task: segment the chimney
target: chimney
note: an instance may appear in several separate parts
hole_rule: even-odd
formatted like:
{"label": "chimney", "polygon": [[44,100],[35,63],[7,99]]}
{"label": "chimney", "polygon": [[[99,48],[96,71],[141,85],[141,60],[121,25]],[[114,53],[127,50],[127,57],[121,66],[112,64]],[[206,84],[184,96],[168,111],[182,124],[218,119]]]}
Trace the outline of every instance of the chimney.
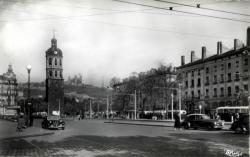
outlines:
{"label": "chimney", "polygon": [[238,49],[237,48],[237,39],[234,39],[234,50]]}
{"label": "chimney", "polygon": [[204,45],[202,48],[202,59],[203,61],[206,57],[206,47]]}
{"label": "chimney", "polygon": [[219,48],[220,54],[222,54],[222,42],[220,40],[219,45],[220,45]]}
{"label": "chimney", "polygon": [[222,43],[223,42],[219,41],[217,43],[217,55],[223,54],[222,53]]}
{"label": "chimney", "polygon": [[248,27],[247,30],[247,42],[246,43],[249,48],[250,44],[250,27]]}
{"label": "chimney", "polygon": [[191,63],[194,62],[195,52],[193,51],[191,51]]}
{"label": "chimney", "polygon": [[218,40],[217,45],[217,55],[221,54],[220,53],[220,42]]}
{"label": "chimney", "polygon": [[181,66],[185,65],[185,56],[181,56]]}

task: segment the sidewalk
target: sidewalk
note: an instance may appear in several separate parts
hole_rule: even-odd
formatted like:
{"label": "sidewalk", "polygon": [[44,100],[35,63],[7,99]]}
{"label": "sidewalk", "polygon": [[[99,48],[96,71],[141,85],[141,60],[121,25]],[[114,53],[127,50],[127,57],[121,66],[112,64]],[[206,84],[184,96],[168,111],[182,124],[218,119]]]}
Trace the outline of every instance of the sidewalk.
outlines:
{"label": "sidewalk", "polygon": [[[118,124],[135,125],[149,126],[164,127],[174,127],[174,121],[170,120],[157,120],[141,119],[134,120],[124,119],[113,119],[115,120],[110,119],[108,120],[107,120],[103,123],[111,123]],[[231,123],[224,123],[223,131],[224,130],[230,130]]]}
{"label": "sidewalk", "polygon": [[29,127],[25,129],[24,128],[22,132],[18,132],[16,129],[17,125],[17,122],[13,122],[4,120],[0,120],[0,140],[8,139],[19,138],[24,138],[28,137],[41,136],[54,134],[54,131],[52,130],[47,130],[40,128],[42,127],[37,126]]}

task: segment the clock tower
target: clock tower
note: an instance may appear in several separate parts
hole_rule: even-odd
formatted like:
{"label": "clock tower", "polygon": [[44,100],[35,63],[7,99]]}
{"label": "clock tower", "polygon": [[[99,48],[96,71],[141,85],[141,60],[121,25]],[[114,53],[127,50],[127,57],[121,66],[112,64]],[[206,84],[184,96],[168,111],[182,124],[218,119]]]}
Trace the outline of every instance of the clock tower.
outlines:
{"label": "clock tower", "polygon": [[51,46],[46,52],[46,100],[48,104],[48,114],[49,116],[56,113],[62,115],[63,111],[64,101],[64,85],[63,72],[62,61],[63,57],[62,52],[57,46],[57,41],[54,35],[51,41]]}

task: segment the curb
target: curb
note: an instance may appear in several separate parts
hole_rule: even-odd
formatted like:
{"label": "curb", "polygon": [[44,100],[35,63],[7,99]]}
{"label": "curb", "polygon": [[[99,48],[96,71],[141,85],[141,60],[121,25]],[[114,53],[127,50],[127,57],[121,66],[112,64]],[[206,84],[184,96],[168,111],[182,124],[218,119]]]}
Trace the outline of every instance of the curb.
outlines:
{"label": "curb", "polygon": [[132,125],[137,125],[146,126],[150,126],[163,127],[174,127],[172,126],[163,125],[151,124],[147,124],[137,123],[133,123],[119,122],[105,122],[103,123],[108,123],[119,124]]}

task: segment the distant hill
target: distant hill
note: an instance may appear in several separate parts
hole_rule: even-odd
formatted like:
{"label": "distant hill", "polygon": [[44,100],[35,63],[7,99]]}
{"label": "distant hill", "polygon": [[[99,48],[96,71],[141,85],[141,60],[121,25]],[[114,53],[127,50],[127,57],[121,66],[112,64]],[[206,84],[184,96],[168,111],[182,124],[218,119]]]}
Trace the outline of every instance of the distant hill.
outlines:
{"label": "distant hill", "polygon": [[[74,97],[82,99],[94,98],[99,99],[106,98],[107,94],[110,91],[107,89],[98,87],[91,85],[83,85],[79,86],[69,85],[64,85],[64,90],[65,96]],[[44,82],[40,83],[31,83],[31,93],[30,91],[31,97],[45,97],[45,86]],[[27,97],[27,83],[19,83],[18,88],[19,91],[23,91],[23,96],[26,97]]]}

